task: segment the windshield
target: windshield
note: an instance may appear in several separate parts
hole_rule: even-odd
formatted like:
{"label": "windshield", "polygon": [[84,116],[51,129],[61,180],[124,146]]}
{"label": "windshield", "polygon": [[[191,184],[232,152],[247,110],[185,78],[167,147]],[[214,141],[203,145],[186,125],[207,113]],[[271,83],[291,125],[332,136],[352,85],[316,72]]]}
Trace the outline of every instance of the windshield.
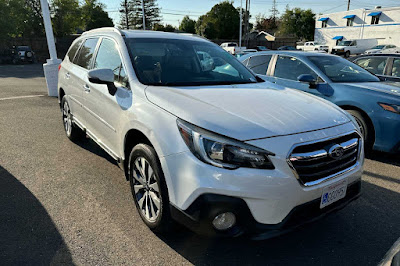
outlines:
{"label": "windshield", "polygon": [[352,41],[340,41],[338,44],[338,46],[350,46],[351,42]]}
{"label": "windshield", "polygon": [[333,82],[376,82],[381,81],[377,77],[355,64],[347,60],[340,57],[330,56],[308,56],[309,60],[313,63]]}
{"label": "windshield", "polygon": [[382,45],[378,45],[376,46],[375,46],[372,48],[370,49],[382,49],[386,46]]}
{"label": "windshield", "polygon": [[128,38],[126,41],[132,60],[136,74],[140,82],[147,85],[170,86],[188,86],[215,85],[253,83],[257,82],[256,77],[242,64],[230,54],[215,44],[203,41],[197,41],[173,39],[156,38],[152,39],[146,38]]}

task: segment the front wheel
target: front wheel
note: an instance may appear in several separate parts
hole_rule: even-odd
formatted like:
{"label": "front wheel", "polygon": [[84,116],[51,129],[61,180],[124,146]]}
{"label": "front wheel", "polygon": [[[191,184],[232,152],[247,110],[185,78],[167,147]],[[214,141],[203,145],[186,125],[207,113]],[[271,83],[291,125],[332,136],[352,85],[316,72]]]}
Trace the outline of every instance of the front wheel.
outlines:
{"label": "front wheel", "polygon": [[351,57],[350,56],[350,51],[346,51],[345,54],[345,58]]}
{"label": "front wheel", "polygon": [[161,166],[154,148],[145,144],[138,144],[132,149],[129,159],[129,177],[133,198],[138,212],[144,222],[152,231],[159,232],[163,232],[167,231],[171,222],[171,218],[169,208],[169,203],[168,192]]}
{"label": "front wheel", "polygon": [[360,128],[361,134],[363,137],[365,145],[366,148],[368,149],[373,146],[372,145],[374,141],[372,138],[373,138],[372,133],[368,127],[368,125],[365,119],[361,113],[355,110],[347,110],[347,112],[351,114],[355,119],[357,123]]}

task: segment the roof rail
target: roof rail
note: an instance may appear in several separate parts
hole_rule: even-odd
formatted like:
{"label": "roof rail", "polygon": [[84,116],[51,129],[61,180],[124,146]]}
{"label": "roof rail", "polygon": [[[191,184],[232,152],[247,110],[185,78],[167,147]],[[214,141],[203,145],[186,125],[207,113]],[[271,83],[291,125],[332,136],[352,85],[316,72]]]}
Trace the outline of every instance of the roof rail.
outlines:
{"label": "roof rail", "polygon": [[82,35],[89,34],[87,33],[99,32],[103,32],[112,31],[117,33],[123,37],[125,36],[124,32],[123,32],[119,29],[115,27],[102,27],[104,28],[99,28],[83,32]]}

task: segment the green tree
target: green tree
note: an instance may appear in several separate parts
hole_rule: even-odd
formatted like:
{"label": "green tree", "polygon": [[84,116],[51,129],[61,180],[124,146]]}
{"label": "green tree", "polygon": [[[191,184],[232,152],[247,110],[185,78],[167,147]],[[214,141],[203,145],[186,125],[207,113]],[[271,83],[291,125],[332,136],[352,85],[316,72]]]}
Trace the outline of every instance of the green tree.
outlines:
{"label": "green tree", "polygon": [[157,23],[153,25],[153,30],[158,31],[171,32],[175,32],[176,28],[173,26],[169,24],[166,24],[165,26],[161,24]]}
{"label": "green tree", "polygon": [[[136,29],[143,29],[142,0],[126,0],[128,1],[123,0],[121,3],[121,7],[120,11],[121,15],[121,19],[120,23],[121,27]],[[161,20],[160,15],[160,10],[155,0],[145,0],[144,3],[145,19],[146,29],[152,29],[157,22],[158,24]]]}
{"label": "green tree", "polygon": [[315,15],[310,9],[304,10],[297,8],[292,9],[286,8],[285,13],[282,15],[279,27],[279,35],[293,35],[299,39],[306,40],[314,40],[315,19]]}
{"label": "green tree", "polygon": [[108,13],[104,11],[104,4],[96,2],[98,1],[96,0],[85,0],[83,5],[81,8],[83,27],[85,30],[89,30],[102,27],[113,27],[114,25],[112,20],[108,15]]}
{"label": "green tree", "polygon": [[265,31],[269,33],[274,33],[277,31],[279,23],[279,21],[278,19],[271,16],[272,17],[266,17],[263,15],[260,14],[256,16],[256,20],[255,29],[259,31]]}
{"label": "green tree", "polygon": [[218,4],[214,5],[212,9],[204,15],[200,17],[196,24],[196,33],[205,37],[208,38],[231,39],[238,38],[239,32],[238,32],[240,20],[239,12],[233,5],[231,2],[226,1]]}
{"label": "green tree", "polygon": [[81,16],[81,12],[78,0],[54,0],[51,4],[52,21],[53,25],[54,34],[58,37],[67,36],[67,35],[75,33],[82,24]]}
{"label": "green tree", "polygon": [[193,20],[188,17],[190,16],[185,16],[182,20],[179,26],[179,30],[188,33],[195,33],[196,31],[195,29],[196,21]]}

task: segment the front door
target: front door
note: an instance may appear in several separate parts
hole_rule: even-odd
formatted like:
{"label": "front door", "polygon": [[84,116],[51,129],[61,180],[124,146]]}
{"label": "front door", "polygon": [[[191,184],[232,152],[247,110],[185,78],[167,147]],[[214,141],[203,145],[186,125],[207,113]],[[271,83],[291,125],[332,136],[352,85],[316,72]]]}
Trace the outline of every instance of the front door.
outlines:
{"label": "front door", "polygon": [[127,76],[124,69],[120,54],[115,41],[108,38],[102,38],[101,42],[94,60],[93,69],[111,69],[114,73],[115,84],[118,88],[116,93],[113,97],[108,91],[107,85],[101,84],[87,83],[88,89],[84,95],[85,99],[85,106],[87,110],[86,115],[87,126],[88,130],[99,143],[110,153],[116,157],[120,157],[117,152],[119,138],[118,137],[121,132],[120,123],[120,119],[132,104],[132,94],[129,85]]}

